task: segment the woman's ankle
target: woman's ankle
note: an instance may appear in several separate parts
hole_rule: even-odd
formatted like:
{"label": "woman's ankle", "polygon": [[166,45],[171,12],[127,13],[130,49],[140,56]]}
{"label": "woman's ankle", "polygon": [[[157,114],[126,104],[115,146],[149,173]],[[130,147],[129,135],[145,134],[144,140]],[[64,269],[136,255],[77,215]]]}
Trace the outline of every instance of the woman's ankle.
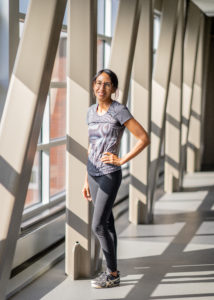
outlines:
{"label": "woman's ankle", "polygon": [[118,275],[118,271],[113,271],[115,272],[111,272],[109,273],[115,277],[119,276]]}

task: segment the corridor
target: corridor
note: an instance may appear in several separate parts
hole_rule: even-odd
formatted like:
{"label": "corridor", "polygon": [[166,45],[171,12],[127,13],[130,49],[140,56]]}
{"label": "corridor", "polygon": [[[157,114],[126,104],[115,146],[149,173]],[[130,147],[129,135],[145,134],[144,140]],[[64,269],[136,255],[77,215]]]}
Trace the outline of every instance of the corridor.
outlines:
{"label": "corridor", "polygon": [[[130,223],[123,227],[119,234],[118,248],[119,268],[121,272],[121,285],[117,288],[99,290],[91,289],[89,280],[81,280],[73,281],[64,275],[64,261],[62,261],[49,271],[10,299],[17,300],[55,299],[66,300],[84,300],[88,299],[99,300],[123,299],[132,300],[203,300],[214,299],[214,216],[214,172],[188,174],[184,177],[183,192],[163,195],[155,204],[154,225],[134,225]],[[126,215],[122,217],[128,220],[128,216]],[[122,225],[118,223],[118,230]]]}

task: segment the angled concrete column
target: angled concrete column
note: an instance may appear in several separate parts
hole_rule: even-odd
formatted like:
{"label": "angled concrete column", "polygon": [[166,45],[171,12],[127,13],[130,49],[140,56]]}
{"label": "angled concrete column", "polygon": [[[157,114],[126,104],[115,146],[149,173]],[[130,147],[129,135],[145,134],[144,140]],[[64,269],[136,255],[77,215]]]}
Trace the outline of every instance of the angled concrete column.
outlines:
{"label": "angled concrete column", "polygon": [[16,54],[19,41],[19,0],[0,0],[0,59],[0,64],[1,68],[0,75],[0,121],[1,118],[7,93],[9,82]]}
{"label": "angled concrete column", "polygon": [[53,66],[65,9],[66,1],[58,0],[32,0],[26,17],[24,31],[20,42],[15,64],[11,78],[2,119],[0,126],[0,195],[1,203],[0,218],[1,222],[0,231],[0,299],[4,299],[5,295],[5,291],[10,274],[11,267],[22,216],[23,209],[38,139]]}
{"label": "angled concrete column", "polygon": [[182,109],[182,116],[181,139],[181,162],[182,174],[185,169],[186,161],[186,149],[188,130],[189,127],[190,111],[193,93],[192,93],[195,74],[198,45],[199,29],[200,25],[201,13],[198,7],[191,2],[190,3],[188,9],[187,23],[185,32],[184,49],[184,61],[183,82],[183,86]]}
{"label": "angled concrete column", "polygon": [[169,192],[178,191],[179,187],[180,177],[180,158],[181,136],[181,122],[182,88],[183,61],[183,47],[184,25],[184,0],[180,0],[179,2],[178,21],[175,39],[175,42],[173,54],[172,67],[169,88],[167,103],[166,113],[165,136],[165,153],[164,176],[164,191]]}
{"label": "angled concrete column", "polygon": [[[66,232],[66,273],[75,279],[79,277],[89,277],[94,271],[96,262],[92,260],[95,258],[94,248],[94,244],[91,240],[91,217],[92,203],[84,199],[81,192],[83,187],[86,171],[88,143],[88,135],[86,121],[87,109],[92,104],[92,78],[96,71],[96,46],[97,48],[96,23],[97,13],[95,0],[70,0],[68,11],[68,22],[67,73],[67,143],[66,166],[66,209],[67,213]],[[75,247],[75,242],[79,242],[79,246]]]}
{"label": "angled concrete column", "polygon": [[187,172],[194,172],[200,170],[201,162],[200,160],[201,156],[201,141],[202,119],[202,88],[204,72],[203,64],[204,60],[204,25],[205,19],[204,15],[202,15],[201,20],[199,36],[198,49],[197,57],[196,62],[196,67],[194,81],[192,95],[192,101],[190,115],[188,135],[187,146],[187,155],[186,166]]}
{"label": "angled concrete column", "polygon": [[118,101],[126,105],[127,99],[130,79],[132,66],[133,58],[135,47],[137,32],[139,22],[140,10],[140,2],[137,0],[124,0],[120,1],[117,20],[111,48],[110,62],[108,67],[114,71],[118,75],[119,83],[119,97]]}
{"label": "angled concrete column", "polygon": [[[132,95],[131,97],[132,101],[132,112],[135,117],[143,126],[148,133],[150,130],[151,100],[151,85],[152,65],[153,49],[152,45],[153,33],[153,12],[152,1],[148,0],[143,0],[142,5],[137,39],[133,65],[132,80],[132,89],[131,87]],[[131,183],[129,187],[129,220],[135,224],[144,223],[148,222],[148,178],[149,156],[149,148],[146,148],[143,152],[138,155],[135,159],[130,162],[130,167]],[[133,147],[136,142],[136,138],[131,134],[131,146]]]}
{"label": "angled concrete column", "polygon": [[152,206],[154,191],[155,191],[158,168],[159,161],[162,143],[162,139],[164,130],[165,114],[168,90],[170,74],[171,70],[171,64],[174,45],[177,13],[178,1],[164,0],[163,5],[159,43],[157,51],[154,69],[153,73],[152,88],[152,98],[151,121],[151,143],[150,148],[151,152],[150,157],[151,161],[150,168],[149,181],[150,179],[149,188],[150,200],[149,202],[151,205],[149,209],[151,217],[152,219]]}

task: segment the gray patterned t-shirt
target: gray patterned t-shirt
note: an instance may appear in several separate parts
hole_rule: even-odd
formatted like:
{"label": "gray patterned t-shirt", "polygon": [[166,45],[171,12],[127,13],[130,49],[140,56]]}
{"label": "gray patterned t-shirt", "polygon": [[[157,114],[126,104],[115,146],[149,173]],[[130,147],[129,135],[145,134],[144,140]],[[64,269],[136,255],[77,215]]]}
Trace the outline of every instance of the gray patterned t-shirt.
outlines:
{"label": "gray patterned t-shirt", "polygon": [[90,152],[88,157],[87,168],[88,173],[93,176],[98,176],[114,172],[121,169],[121,166],[111,164],[103,163],[100,159],[104,152],[110,152],[118,156],[120,148],[120,143],[125,127],[124,123],[128,120],[133,117],[128,108],[124,105],[114,100],[111,104],[107,112],[102,115],[98,115],[97,112],[98,103],[92,105],[88,108],[87,117],[88,131],[90,147]]}

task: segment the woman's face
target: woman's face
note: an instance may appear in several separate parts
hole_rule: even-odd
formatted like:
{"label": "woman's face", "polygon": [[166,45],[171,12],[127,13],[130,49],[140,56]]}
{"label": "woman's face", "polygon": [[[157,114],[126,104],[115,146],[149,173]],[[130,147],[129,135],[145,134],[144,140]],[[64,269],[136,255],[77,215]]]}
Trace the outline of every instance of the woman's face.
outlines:
{"label": "woman's face", "polygon": [[111,99],[111,94],[115,92],[115,89],[112,84],[109,75],[103,72],[103,73],[99,75],[94,83],[93,82],[93,87],[94,93],[97,99],[104,102]]}

